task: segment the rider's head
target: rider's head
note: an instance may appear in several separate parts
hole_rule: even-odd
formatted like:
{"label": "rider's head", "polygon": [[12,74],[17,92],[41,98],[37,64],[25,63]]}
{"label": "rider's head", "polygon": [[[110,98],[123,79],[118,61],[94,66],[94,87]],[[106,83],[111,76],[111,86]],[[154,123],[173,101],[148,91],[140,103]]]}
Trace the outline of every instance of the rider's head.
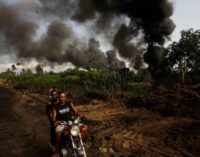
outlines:
{"label": "rider's head", "polygon": [[58,93],[56,89],[53,89],[51,92],[51,97],[54,101],[55,100],[58,98]]}
{"label": "rider's head", "polygon": [[60,92],[59,95],[59,99],[60,103],[65,103],[66,99],[66,94],[64,92]]}

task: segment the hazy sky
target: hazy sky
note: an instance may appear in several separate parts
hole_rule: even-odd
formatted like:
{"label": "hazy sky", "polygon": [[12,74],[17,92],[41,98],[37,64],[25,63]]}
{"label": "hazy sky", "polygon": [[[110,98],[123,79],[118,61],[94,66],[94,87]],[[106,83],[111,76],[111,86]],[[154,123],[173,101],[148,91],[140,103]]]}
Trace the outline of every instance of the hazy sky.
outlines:
{"label": "hazy sky", "polygon": [[175,10],[174,11],[173,19],[176,24],[176,28],[173,34],[172,35],[172,40],[178,40],[180,37],[180,31],[184,29],[194,28],[195,29],[200,29],[200,1],[198,0],[173,0]]}

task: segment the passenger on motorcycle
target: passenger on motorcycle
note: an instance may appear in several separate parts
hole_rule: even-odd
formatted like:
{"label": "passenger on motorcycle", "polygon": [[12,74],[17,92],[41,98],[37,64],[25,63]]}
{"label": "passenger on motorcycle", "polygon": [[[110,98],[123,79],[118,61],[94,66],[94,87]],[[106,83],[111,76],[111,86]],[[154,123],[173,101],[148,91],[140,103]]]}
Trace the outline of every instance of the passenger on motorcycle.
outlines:
{"label": "passenger on motorcycle", "polygon": [[[56,154],[54,155],[55,157],[59,156],[60,145],[61,141],[61,135],[64,129],[64,127],[61,123],[61,121],[69,122],[67,121],[72,120],[73,120],[73,117],[79,117],[80,115],[76,109],[75,108],[72,102],[66,101],[66,94],[64,92],[60,92],[59,95],[59,102],[55,107],[53,110],[53,120],[55,128],[56,134]],[[81,131],[82,129],[87,130],[87,126],[83,125],[80,126]]]}
{"label": "passenger on motorcycle", "polygon": [[47,115],[50,125],[50,140],[52,145],[55,145],[55,137],[56,139],[55,135],[55,132],[53,120],[53,110],[55,107],[59,102],[58,97],[58,93],[56,89],[52,89],[50,93],[50,100],[46,105],[46,111]]}

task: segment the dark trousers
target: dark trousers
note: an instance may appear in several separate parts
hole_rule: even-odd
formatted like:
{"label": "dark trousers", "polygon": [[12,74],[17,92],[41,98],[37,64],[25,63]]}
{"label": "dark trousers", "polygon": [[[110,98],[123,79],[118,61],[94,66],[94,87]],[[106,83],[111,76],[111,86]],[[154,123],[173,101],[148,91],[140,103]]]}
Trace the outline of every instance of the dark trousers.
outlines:
{"label": "dark trousers", "polygon": [[50,141],[52,145],[55,145],[56,141],[56,135],[55,128],[52,124],[50,127]]}

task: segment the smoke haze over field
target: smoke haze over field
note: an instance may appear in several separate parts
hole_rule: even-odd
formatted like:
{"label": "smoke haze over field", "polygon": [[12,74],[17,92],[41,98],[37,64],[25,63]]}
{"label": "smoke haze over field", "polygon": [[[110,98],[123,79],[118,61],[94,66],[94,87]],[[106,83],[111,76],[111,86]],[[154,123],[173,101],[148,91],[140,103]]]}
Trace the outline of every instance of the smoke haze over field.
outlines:
{"label": "smoke haze over field", "polygon": [[[0,39],[3,44],[0,45],[0,54],[6,53],[9,55],[15,54],[18,59],[23,59],[28,60],[33,58],[41,62],[47,62],[52,65],[59,63],[60,64],[69,62],[76,66],[84,68],[88,67],[102,69],[119,69],[125,67],[125,61],[132,68],[138,69],[142,68],[144,63],[143,54],[146,54],[145,60],[150,66],[154,66],[160,61],[162,51],[159,51],[174,30],[175,26],[173,22],[170,18],[173,12],[173,5],[167,0],[115,0],[63,0],[12,0],[7,1],[0,2]],[[106,45],[106,50],[101,48]],[[10,50],[5,50],[6,47]]]}

